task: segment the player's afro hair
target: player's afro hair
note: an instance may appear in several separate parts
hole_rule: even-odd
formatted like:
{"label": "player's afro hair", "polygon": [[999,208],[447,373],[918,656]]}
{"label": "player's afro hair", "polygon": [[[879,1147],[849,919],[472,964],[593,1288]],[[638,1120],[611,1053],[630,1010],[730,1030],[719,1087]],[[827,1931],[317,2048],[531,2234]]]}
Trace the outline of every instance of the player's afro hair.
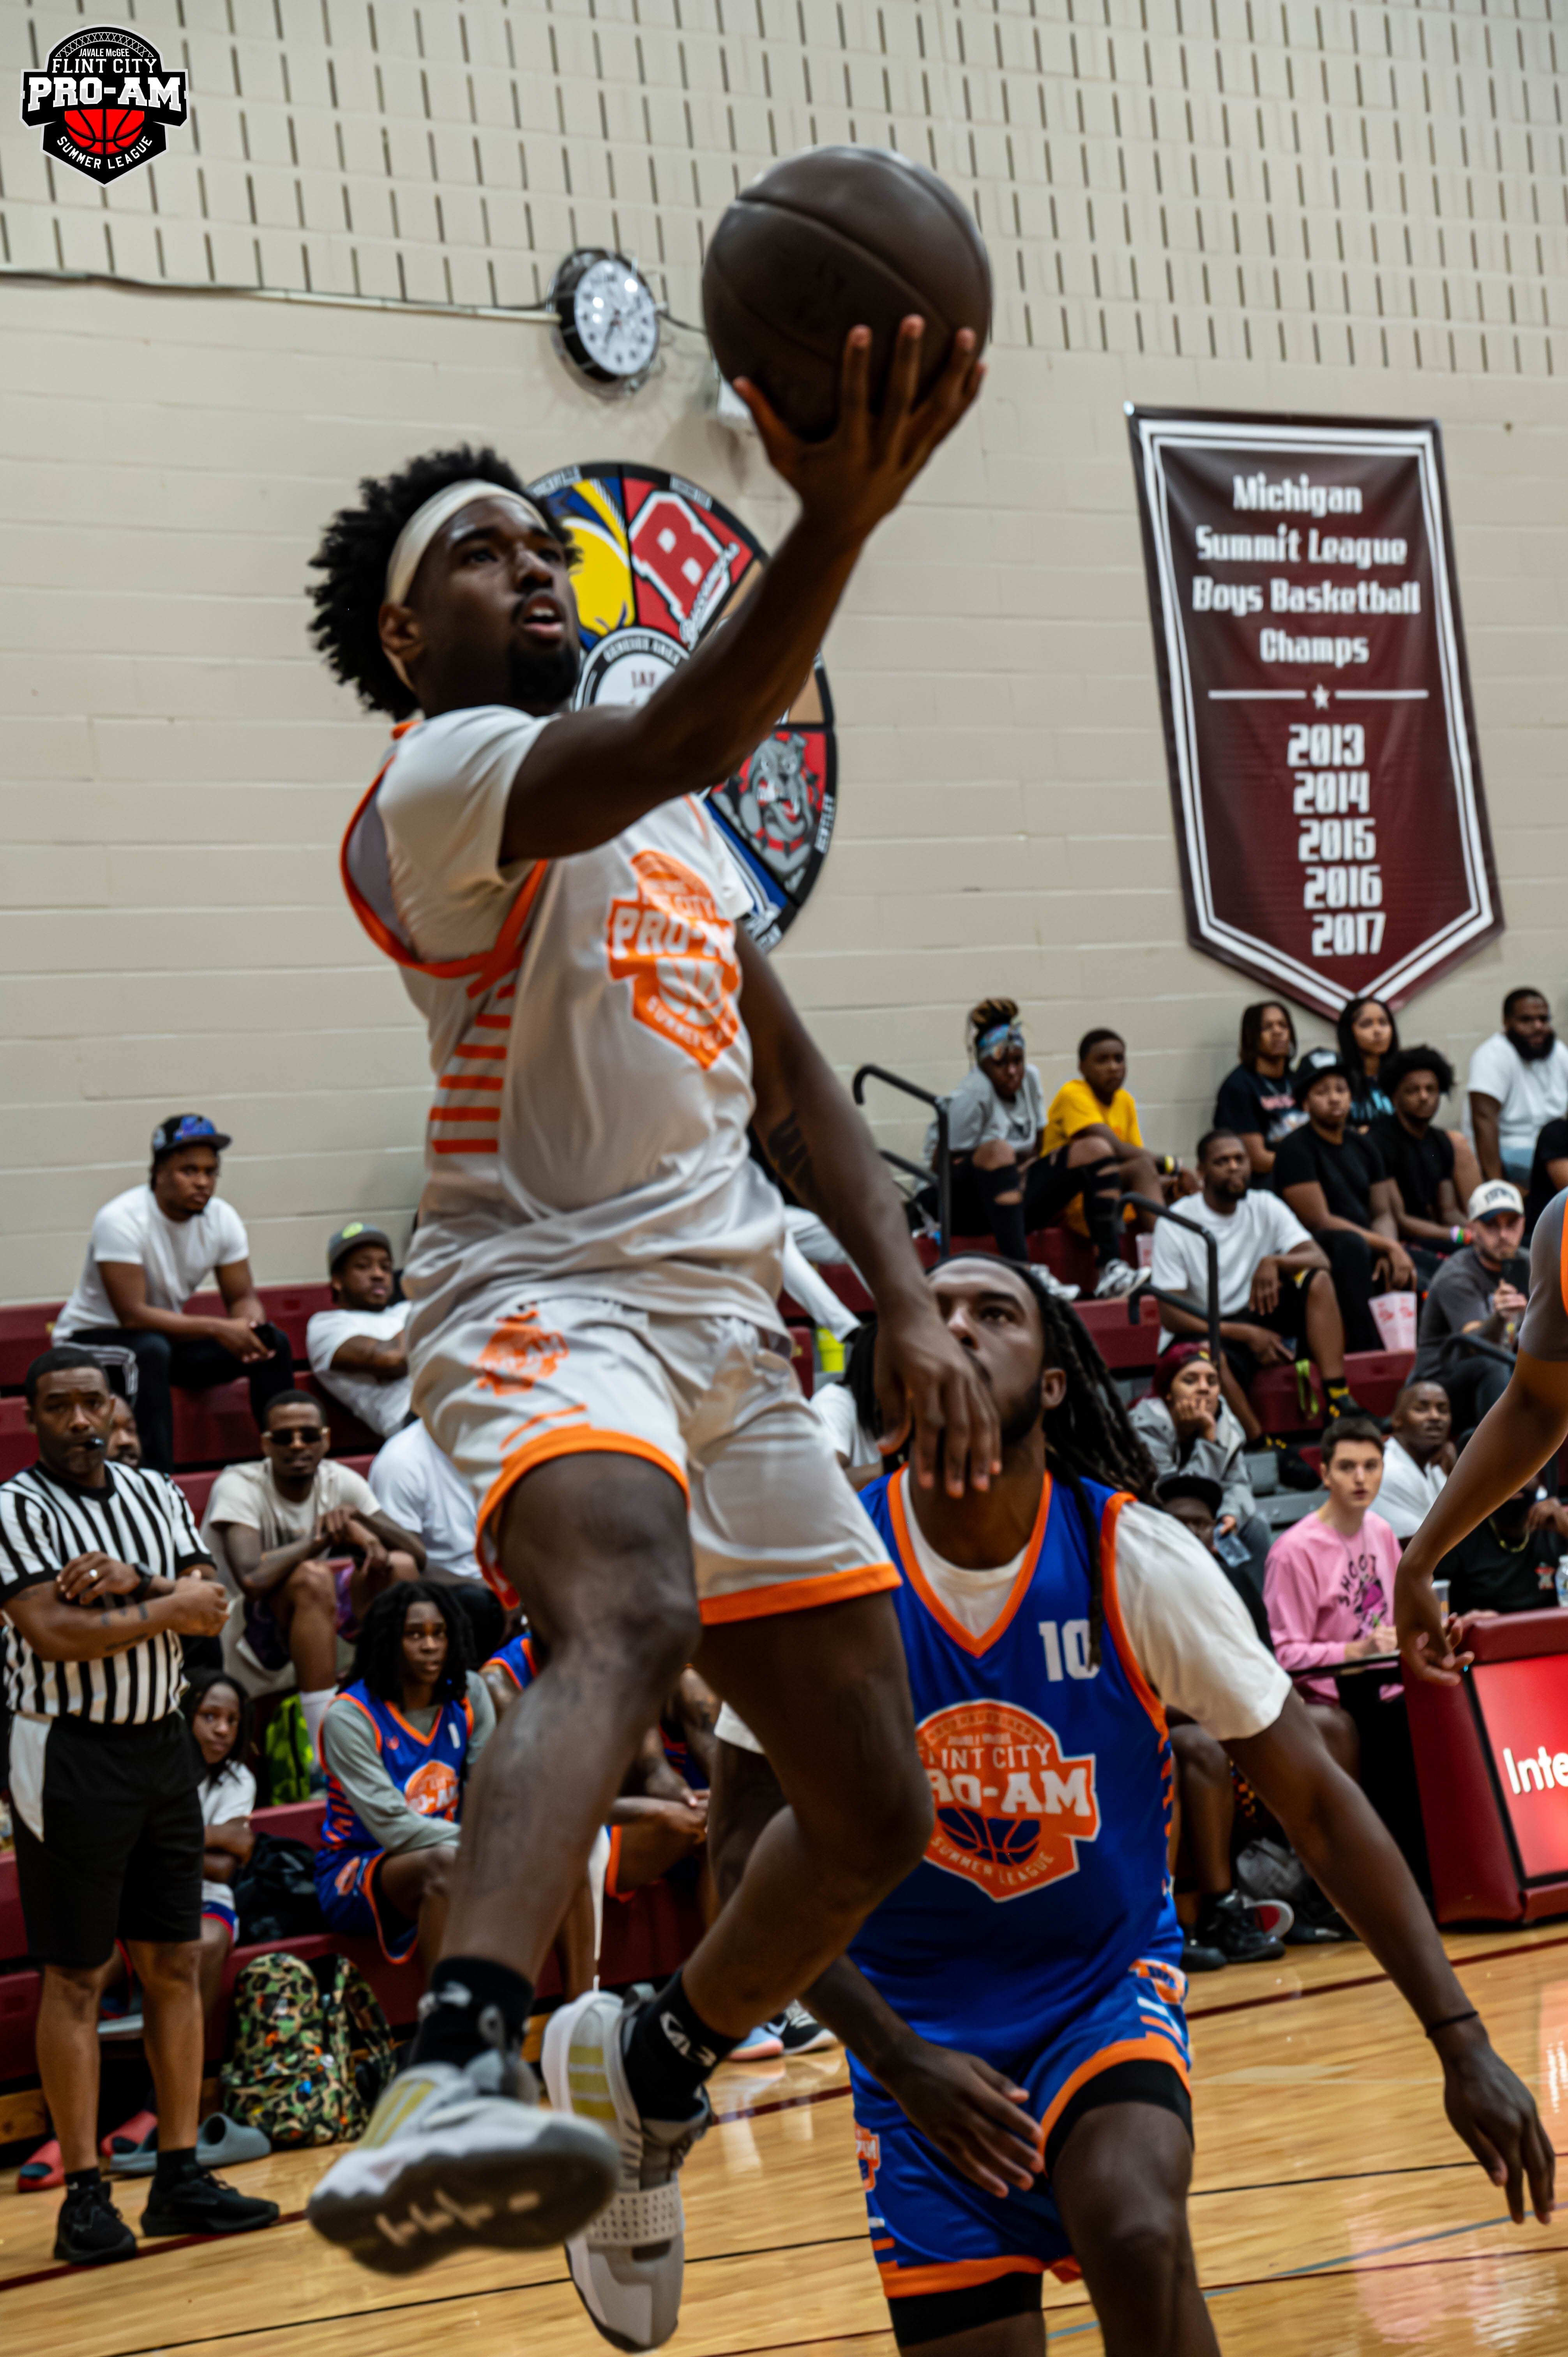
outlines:
{"label": "player's afro hair", "polygon": [[[432,497],[452,484],[473,479],[522,494],[525,487],[512,468],[490,448],[465,446],[417,457],[397,474],[360,479],[359,505],[339,510],[327,527],[310,567],[326,577],[309,588],[315,612],[309,633],[336,677],[353,687],[364,705],[402,720],[418,709],[416,697],[393,671],[381,645],[378,624],[388,562],[403,524]],[[575,554],[563,533],[563,547]]]}

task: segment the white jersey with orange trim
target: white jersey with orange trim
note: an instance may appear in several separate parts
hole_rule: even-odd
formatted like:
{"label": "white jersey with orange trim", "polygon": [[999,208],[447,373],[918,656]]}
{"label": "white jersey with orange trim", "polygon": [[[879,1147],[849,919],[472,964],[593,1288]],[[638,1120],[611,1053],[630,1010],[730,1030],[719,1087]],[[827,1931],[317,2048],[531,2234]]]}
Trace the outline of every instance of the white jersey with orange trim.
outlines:
{"label": "white jersey with orange trim", "polygon": [[405,725],[350,825],[342,852],[345,887],[366,931],[396,963],[428,1026],[435,1088],[426,1134],[426,1183],[404,1283],[416,1306],[413,1348],[469,1295],[510,1276],[530,1288],[590,1289],[656,1311],[739,1315],[773,1330],[783,1229],[780,1198],[746,1153],[754,1100],[733,922],[747,899],[703,805],[691,796],[662,805],[602,846],[568,857],[502,866],[499,852],[508,798],[525,754],[547,722],[509,706],[485,705]]}

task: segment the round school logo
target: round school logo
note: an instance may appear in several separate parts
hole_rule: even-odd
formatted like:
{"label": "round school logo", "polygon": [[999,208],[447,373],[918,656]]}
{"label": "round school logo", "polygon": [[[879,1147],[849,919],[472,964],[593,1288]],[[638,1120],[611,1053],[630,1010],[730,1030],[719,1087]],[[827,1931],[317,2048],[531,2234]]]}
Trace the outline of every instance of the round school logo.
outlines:
{"label": "round school logo", "polygon": [[428,1816],[440,1816],[455,1811],[458,1793],[458,1781],[452,1768],[443,1760],[434,1760],[419,1766],[404,1785],[404,1797],[413,1813]]}
{"label": "round school logo", "polygon": [[183,126],[187,120],[188,77],[182,70],[166,72],[158,51],[141,36],[120,27],[100,26],[82,29],[58,43],[41,71],[23,71],[21,121],[29,127],[41,126],[43,153],[91,178],[105,183],[154,160],[165,152],[166,126]]}
{"label": "round school logo", "polygon": [[1065,1758],[1053,1730],[1031,1713],[1004,1703],[986,1700],[947,1707],[922,1721],[916,1734],[936,1805],[936,1819],[926,1861],[974,1884],[998,1903],[1078,1871],[1077,1842],[1096,1839],[1100,1829],[1094,1757]]}
{"label": "round school logo", "polygon": [[[572,578],[585,652],[575,704],[640,703],[706,638],[734,615],[762,576],[768,553],[746,526],[705,490],[663,470],[618,461],[561,468],[528,487],[572,535],[580,560]],[[710,789],[705,802],[751,896],[746,930],[765,951],[776,945],[811,894],[831,841],[836,807],[836,743],[826,673],[819,654],[810,678],[773,731],[733,776]]]}

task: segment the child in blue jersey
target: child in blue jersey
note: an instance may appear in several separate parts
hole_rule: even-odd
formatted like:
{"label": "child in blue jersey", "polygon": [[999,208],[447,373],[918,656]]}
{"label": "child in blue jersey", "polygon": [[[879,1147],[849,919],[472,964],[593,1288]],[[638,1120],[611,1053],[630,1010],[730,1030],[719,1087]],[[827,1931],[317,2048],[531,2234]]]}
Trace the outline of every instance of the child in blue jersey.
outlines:
{"label": "child in blue jersey", "polygon": [[[1516,2217],[1523,2167],[1541,2215],[1550,2212],[1552,2158],[1530,2095],[1490,2050],[1396,1849],[1328,1753],[1219,1567],[1179,1523],[1147,1504],[1152,1472],[1094,1345],[1026,1268],[980,1258],[940,1266],[930,1280],[948,1326],[993,1388],[1003,1437],[1003,1469],[986,1492],[956,1496],[899,1470],[860,1492],[905,1579],[897,1596],[920,1747],[937,1816],[925,1857],[867,1919],[848,1952],[805,1995],[851,2050],[857,2147],[875,2253],[900,2348],[941,2344],[940,2357],[1038,2357],[1043,2274],[1084,2276],[1110,2357],[1201,2357],[1218,2346],[1197,2282],[1186,2214],[1192,2132],[1181,1950],[1166,1867],[1172,1769],[1165,1707],[1181,1708],[1224,1742],[1433,2031],[1446,2070],[1449,2117],[1484,2160],[1503,2154]],[[757,1830],[766,1767],[743,1725],[721,1712],[714,1839],[726,1881],[737,1867],[726,1826],[744,1812]]]}
{"label": "child in blue jersey", "polygon": [[446,1877],[456,1852],[463,1784],[494,1724],[494,1710],[482,1679],[469,1668],[466,1619],[446,1587],[405,1581],[384,1591],[368,1609],[350,1677],[327,1714],[322,1731],[328,1801],[315,1867],[318,1899],[330,1929],[376,1938],[390,1961],[402,1962],[418,1946],[427,1968],[437,1953],[445,1921]]}

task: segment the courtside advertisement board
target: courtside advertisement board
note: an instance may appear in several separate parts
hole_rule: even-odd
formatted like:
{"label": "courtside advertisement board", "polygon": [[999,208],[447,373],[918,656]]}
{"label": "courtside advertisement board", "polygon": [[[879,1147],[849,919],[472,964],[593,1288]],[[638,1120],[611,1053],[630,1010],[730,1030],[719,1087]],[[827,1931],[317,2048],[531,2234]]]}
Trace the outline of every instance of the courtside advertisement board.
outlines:
{"label": "courtside advertisement board", "polygon": [[1330,1018],[1353,997],[1373,994],[1395,1008],[1503,928],[1470,697],[1438,425],[1128,409],[1190,943]]}
{"label": "courtside advertisement board", "polygon": [[1568,1878],[1568,1652],[1477,1663],[1469,1674],[1470,1689],[1525,1883]]}

